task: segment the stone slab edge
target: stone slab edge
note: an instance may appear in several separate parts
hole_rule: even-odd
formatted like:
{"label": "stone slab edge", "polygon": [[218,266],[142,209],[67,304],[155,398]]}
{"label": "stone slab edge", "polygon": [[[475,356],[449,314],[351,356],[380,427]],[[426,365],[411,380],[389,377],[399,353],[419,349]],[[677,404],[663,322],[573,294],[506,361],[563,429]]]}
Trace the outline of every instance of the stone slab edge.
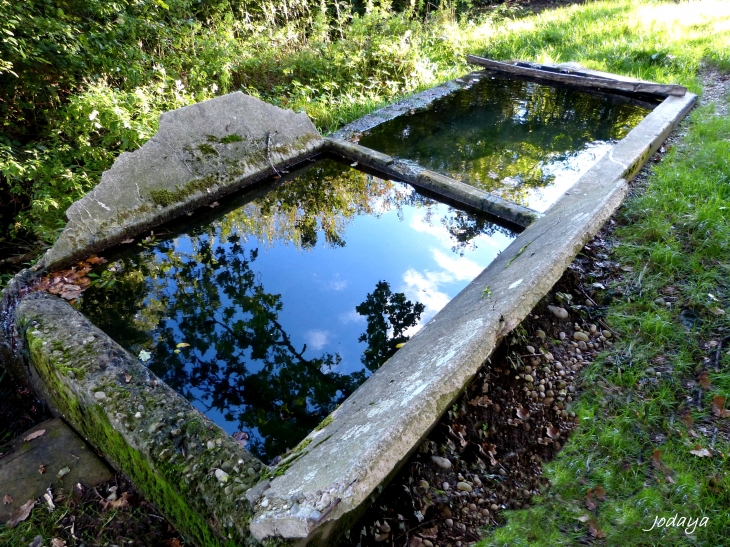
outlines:
{"label": "stone slab edge", "polygon": [[233,439],[159,379],[135,357],[122,348],[63,300],[43,293],[34,293],[21,300],[16,309],[16,323],[19,337],[26,342],[25,352],[33,383],[57,415],[61,416],[115,468],[129,476],[135,485],[178,529],[190,544],[199,547],[258,544],[249,534],[249,522],[253,514],[246,493],[268,469]]}
{"label": "stone slab edge", "polygon": [[[668,97],[590,170],[541,218],[516,238],[510,246],[335,411],[301,444],[306,447],[284,473],[273,480],[256,504],[250,531],[259,539],[279,537],[293,543],[329,545],[355,521],[375,491],[402,464],[475,375],[502,338],[515,328],[555,283],[585,243],[590,240],[621,203],[629,188],[624,179],[631,179],[695,103],[696,96],[689,93],[683,97]],[[318,521],[302,518],[314,509],[322,514]],[[492,294],[484,298],[486,286]]]}
{"label": "stone slab edge", "polygon": [[519,205],[447,176],[428,170],[417,168],[411,164],[397,160],[388,155],[349,141],[327,138],[325,148],[329,152],[338,154],[350,160],[392,176],[473,209],[487,213],[523,228],[529,225],[542,215],[536,211]]}
{"label": "stone slab edge", "polygon": [[285,110],[239,92],[235,92],[161,114],[158,132],[136,151],[120,155],[110,169],[103,173],[99,184],[81,199],[73,203],[66,212],[68,223],[55,245],[42,257],[42,264],[46,269],[53,270],[139,234],[197,207],[221,198],[225,195],[277,173],[319,151],[325,142],[306,114]]}

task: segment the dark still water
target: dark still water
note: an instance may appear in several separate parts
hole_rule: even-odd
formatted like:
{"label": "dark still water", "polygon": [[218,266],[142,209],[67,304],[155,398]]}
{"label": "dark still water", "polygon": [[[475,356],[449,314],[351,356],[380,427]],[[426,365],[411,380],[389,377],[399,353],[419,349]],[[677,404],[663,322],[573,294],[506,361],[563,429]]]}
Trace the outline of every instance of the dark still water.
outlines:
{"label": "dark still water", "polygon": [[483,76],[469,86],[436,101],[428,108],[397,117],[364,133],[359,142],[363,145],[404,160],[409,160],[423,167],[449,176],[539,211],[544,211],[619,140],[625,136],[651,109],[618,95],[597,95],[525,81]]}
{"label": "dark still water", "polygon": [[88,288],[80,302],[81,310],[114,339],[147,362],[151,369],[228,432],[248,433],[248,448],[267,461],[293,447],[410,337],[493,260],[515,235],[483,219],[424,197],[406,185],[374,177],[327,158],[270,192],[258,191],[212,221],[177,228],[162,238],[114,257],[109,254],[103,279],[114,279],[113,286]]}

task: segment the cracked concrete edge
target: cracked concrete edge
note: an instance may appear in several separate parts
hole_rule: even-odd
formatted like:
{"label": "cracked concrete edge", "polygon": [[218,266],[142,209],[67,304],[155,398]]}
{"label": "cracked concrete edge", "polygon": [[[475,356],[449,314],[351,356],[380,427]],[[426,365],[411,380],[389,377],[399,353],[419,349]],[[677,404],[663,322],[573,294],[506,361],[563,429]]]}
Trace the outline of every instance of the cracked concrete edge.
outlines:
{"label": "cracked concrete edge", "polygon": [[134,356],[130,354],[62,299],[42,293],[33,293],[21,300],[16,309],[16,324],[20,337],[25,343],[25,357],[29,374],[37,391],[42,394],[56,415],[62,417],[101,454],[113,467],[127,475],[148,500],[155,504],[191,544],[201,547],[221,547],[233,539],[238,546],[258,543],[249,535],[249,522],[253,513],[245,492],[255,485],[266,466],[157,377]]}
{"label": "cracked concrete edge", "polygon": [[274,479],[262,498],[257,502],[250,530],[257,539],[278,538],[294,543],[329,545],[351,525],[375,491],[399,468],[476,374],[502,338],[512,331],[556,282],[579,251],[617,209],[629,190],[625,179],[631,179],[693,105],[697,97],[689,93],[683,97],[668,97],[589,171],[540,219],[530,226],[472,282],[334,412],[321,428],[309,434],[303,454],[280,476]]}
{"label": "cracked concrete edge", "polygon": [[522,228],[529,225],[542,215],[536,211],[519,205],[447,176],[428,170],[418,168],[412,164],[396,160],[388,155],[349,141],[327,138],[325,146],[326,150],[393,177],[474,210],[482,212]]}
{"label": "cracked concrete edge", "polygon": [[285,110],[239,92],[235,92],[161,114],[158,132],[136,151],[120,155],[109,170],[104,172],[99,183],[85,196],[71,205],[66,213],[68,224],[55,244],[41,259],[42,266],[51,271],[146,231],[171,219],[263,179],[316,153],[323,147],[324,141],[306,114]]}

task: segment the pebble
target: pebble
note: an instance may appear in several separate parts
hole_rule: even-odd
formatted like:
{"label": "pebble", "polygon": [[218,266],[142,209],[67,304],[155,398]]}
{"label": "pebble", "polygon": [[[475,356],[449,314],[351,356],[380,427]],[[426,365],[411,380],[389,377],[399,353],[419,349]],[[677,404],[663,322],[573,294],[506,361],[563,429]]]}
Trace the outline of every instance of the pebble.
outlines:
{"label": "pebble", "polygon": [[475,475],[473,478],[473,482],[475,486],[480,487],[482,486],[482,483],[479,477]]}
{"label": "pebble", "polygon": [[426,489],[430,488],[429,487],[429,483],[426,481],[425,480],[421,480],[419,484],[420,487]]}
{"label": "pebble", "polygon": [[216,469],[215,471],[215,475],[219,482],[225,482],[227,481],[229,476],[226,472],[221,469]]}
{"label": "pebble", "polygon": [[573,338],[578,341],[582,341],[585,342],[589,341],[589,336],[585,333],[581,331],[577,331],[573,334]]}
{"label": "pebble", "polygon": [[[376,534],[374,538],[376,542],[383,542],[387,540],[390,534],[386,533],[378,533],[380,534]],[[425,546],[425,541],[424,544]]]}
{"label": "pebble", "polygon": [[585,343],[582,339],[578,344],[578,348],[583,351],[587,350],[588,348],[586,342]]}
{"label": "pebble", "polygon": [[438,466],[443,469],[450,469],[452,466],[451,461],[446,458],[445,458],[438,456],[432,456],[432,460]]}
{"label": "pebble", "polygon": [[534,380],[531,374],[525,374],[524,379],[528,382],[533,382]]}
{"label": "pebble", "polygon": [[564,332],[560,332],[559,335],[559,339],[561,340],[565,340],[566,336],[566,333]]}
{"label": "pebble", "polygon": [[454,524],[453,519],[449,518],[448,517],[445,521],[445,524],[450,528],[452,528]]}
{"label": "pebble", "polygon": [[530,354],[534,354],[536,351],[534,347],[532,346],[526,346],[526,351]]}
{"label": "pebble", "polygon": [[536,336],[542,340],[545,340],[546,338],[546,334],[545,332],[541,330],[537,330],[536,332]]}
{"label": "pebble", "polygon": [[94,393],[95,398],[98,400],[102,400],[106,398],[106,396],[105,392],[101,391],[98,391]]}
{"label": "pebble", "polygon": [[444,482],[442,485],[442,489],[445,491],[446,491],[450,490],[450,486],[448,482]]}
{"label": "pebble", "polygon": [[457,489],[461,491],[470,492],[474,491],[472,487],[469,483],[461,481],[457,483]]}
{"label": "pebble", "polygon": [[549,307],[548,305],[548,310],[555,316],[560,319],[567,319],[569,315],[567,311],[563,308],[550,305]]}
{"label": "pebble", "polygon": [[612,337],[612,333],[608,330],[604,330],[603,329],[602,334],[607,339]]}

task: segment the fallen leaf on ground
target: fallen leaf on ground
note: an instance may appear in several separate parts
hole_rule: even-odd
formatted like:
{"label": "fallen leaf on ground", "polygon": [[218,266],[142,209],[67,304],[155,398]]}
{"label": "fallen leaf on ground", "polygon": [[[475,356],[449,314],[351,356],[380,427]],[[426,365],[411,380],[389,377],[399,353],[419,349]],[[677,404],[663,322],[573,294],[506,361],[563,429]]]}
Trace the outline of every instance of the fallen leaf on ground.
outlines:
{"label": "fallen leaf on ground", "polygon": [[66,547],[67,543],[66,540],[63,540],[59,538],[53,538],[51,543],[51,547]]}
{"label": "fallen leaf on ground", "polygon": [[58,471],[57,476],[59,478],[61,478],[70,472],[70,468],[69,467],[65,467]]}
{"label": "fallen leaf on ground", "polygon": [[712,453],[707,449],[706,448],[702,448],[700,445],[696,445],[694,450],[691,450],[690,453],[696,456],[701,457],[712,457]]}
{"label": "fallen leaf on ground", "polygon": [[601,501],[605,501],[606,497],[606,492],[603,486],[601,485],[597,485],[593,490],[594,495]]}
{"label": "fallen leaf on ground", "polygon": [[622,266],[621,269],[622,270],[626,272],[633,272],[634,268],[631,266]]}
{"label": "fallen leaf on ground", "polygon": [[717,316],[721,316],[725,314],[726,313],[724,309],[717,307],[713,307],[709,308],[709,310],[713,315]]}
{"label": "fallen leaf on ground", "polygon": [[134,242],[134,240],[133,238],[129,238],[122,241],[121,240],[121,244],[129,244]]}
{"label": "fallen leaf on ground", "polygon": [[46,431],[47,430],[43,429],[31,433],[24,438],[23,440],[24,442],[28,442],[39,437],[43,435]]}
{"label": "fallen leaf on ground", "polygon": [[5,523],[8,528],[14,528],[21,522],[27,519],[31,512],[35,504],[35,500],[31,499],[24,504],[17,510],[11,513],[9,520]]}
{"label": "fallen leaf on ground", "polygon": [[8,494],[6,494],[3,499],[3,503],[4,505],[8,505],[12,504],[14,500],[13,497]]}
{"label": "fallen leaf on ground", "polygon": [[591,518],[588,524],[588,530],[591,536],[595,538],[604,538],[607,536],[606,532],[602,531],[599,527],[595,519]]}
{"label": "fallen leaf on ground", "polygon": [[128,383],[131,381],[132,377],[129,373],[125,373],[125,382]]}
{"label": "fallen leaf on ground", "polygon": [[171,538],[173,539],[168,539],[166,542],[167,547],[181,547],[181,545],[180,540],[176,538]]}
{"label": "fallen leaf on ground", "polygon": [[85,260],[87,261],[85,262],[95,265],[103,264],[107,262],[107,260],[101,257],[95,256],[97,255],[93,255]]}
{"label": "fallen leaf on ground", "polygon": [[692,417],[690,411],[686,411],[682,416],[681,419],[688,429],[692,427],[694,422]]}
{"label": "fallen leaf on ground", "polygon": [[582,515],[579,517],[577,517],[577,520],[584,523],[588,522],[590,520],[590,516],[588,515]]}
{"label": "fallen leaf on ground", "polygon": [[711,386],[711,381],[706,371],[703,371],[700,375],[698,380],[700,384],[705,390],[709,390]]}
{"label": "fallen leaf on ground", "polygon": [[46,470],[46,466],[45,464],[41,464],[38,469],[39,474],[44,474]]}
{"label": "fallen leaf on ground", "polygon": [[102,502],[104,507],[103,508],[104,511],[110,510],[114,510],[130,506],[129,505],[128,500],[129,494],[126,492],[124,492],[119,499],[112,501],[107,502],[107,501]]}
{"label": "fallen leaf on ground", "polygon": [[713,396],[712,407],[713,413],[720,418],[725,418],[730,416],[730,409],[726,409],[725,406],[726,398],[723,396]]}

